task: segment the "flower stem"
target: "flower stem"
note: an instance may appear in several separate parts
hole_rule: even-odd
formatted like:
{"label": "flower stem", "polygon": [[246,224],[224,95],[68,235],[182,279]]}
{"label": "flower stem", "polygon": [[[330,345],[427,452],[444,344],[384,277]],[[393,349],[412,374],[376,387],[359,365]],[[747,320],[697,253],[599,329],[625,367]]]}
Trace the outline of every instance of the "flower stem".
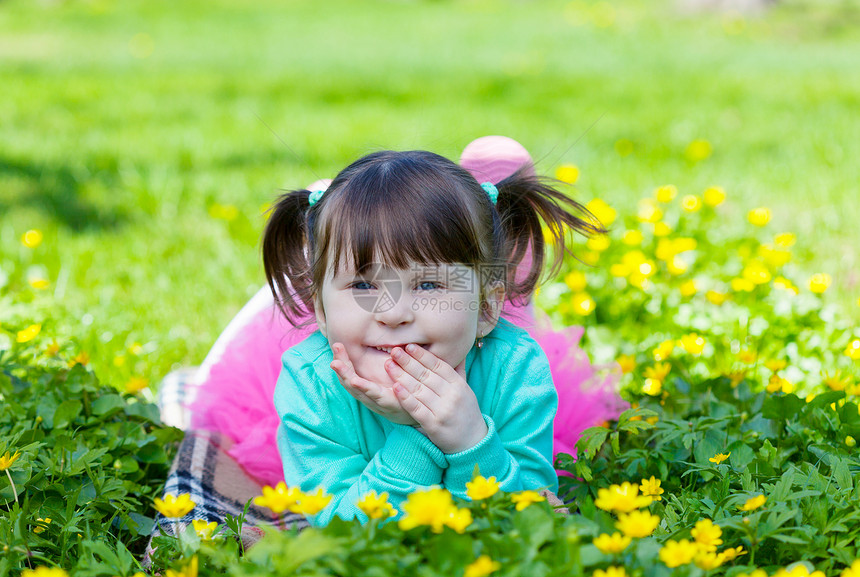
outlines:
{"label": "flower stem", "polygon": [[5,471],[10,482],[12,488],[13,494],[16,504],[20,505],[17,495],[17,490],[13,480],[10,473],[9,469],[6,469]]}

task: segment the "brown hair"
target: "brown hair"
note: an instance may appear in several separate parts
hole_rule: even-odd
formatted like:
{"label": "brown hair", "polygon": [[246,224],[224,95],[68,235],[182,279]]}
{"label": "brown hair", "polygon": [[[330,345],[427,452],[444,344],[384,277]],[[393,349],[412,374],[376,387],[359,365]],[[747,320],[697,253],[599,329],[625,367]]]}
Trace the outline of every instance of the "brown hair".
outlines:
{"label": "brown hair", "polygon": [[[543,182],[524,167],[496,185],[500,194],[494,207],[484,189],[468,171],[442,156],[427,151],[379,151],[359,159],[340,172],[318,202],[310,206],[308,190],[295,190],[282,195],[271,209],[261,244],[265,273],[279,308],[293,326],[304,327],[313,320],[303,318],[314,311],[316,298],[330,266],[337,275],[346,255],[360,272],[379,258],[389,267],[407,269],[413,261],[424,265],[461,263],[476,269],[483,290],[498,279],[505,283],[506,298],[514,303],[525,302],[537,288],[544,265],[544,237],[541,221],[548,225],[558,248],[547,278],[555,277],[562,265],[564,252],[573,253],[565,243],[565,230],[571,229],[588,236],[607,232],[596,218],[580,204]],[[518,283],[514,274],[530,245],[533,251],[532,264],[526,276]]]}

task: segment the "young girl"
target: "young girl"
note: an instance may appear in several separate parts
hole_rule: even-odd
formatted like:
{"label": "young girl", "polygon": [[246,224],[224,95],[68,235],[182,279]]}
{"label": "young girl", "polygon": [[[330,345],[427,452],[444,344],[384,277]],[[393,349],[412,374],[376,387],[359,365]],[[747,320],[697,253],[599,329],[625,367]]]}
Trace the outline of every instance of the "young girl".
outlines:
{"label": "young girl", "polygon": [[[325,191],[297,190],[282,196],[273,208],[263,238],[263,259],[268,282],[285,317],[298,328],[315,318],[318,330],[285,352],[273,400],[279,417],[278,440],[286,482],[307,492],[321,487],[334,498],[313,523],[323,525],[335,516],[364,518],[355,503],[369,491],[386,492],[395,508],[415,489],[437,484],[462,497],[477,465],[483,477],[495,476],[503,491],[558,489],[553,465],[553,422],[559,400],[545,352],[526,331],[500,316],[506,303],[523,305],[535,290],[544,266],[544,239],[541,220],[553,231],[557,249],[548,274],[554,275],[562,265],[566,228],[588,235],[605,232],[599,222],[579,204],[539,181],[527,165],[499,183],[479,183],[467,170],[432,152],[384,152],[367,155],[344,169]],[[517,266],[528,257],[532,260],[524,275],[516,275]]]}

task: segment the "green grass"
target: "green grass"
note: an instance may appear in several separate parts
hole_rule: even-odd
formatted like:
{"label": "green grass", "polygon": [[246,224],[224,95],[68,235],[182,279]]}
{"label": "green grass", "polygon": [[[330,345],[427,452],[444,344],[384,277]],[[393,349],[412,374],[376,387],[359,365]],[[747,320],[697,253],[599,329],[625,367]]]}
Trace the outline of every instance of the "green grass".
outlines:
{"label": "green grass", "polygon": [[[134,374],[156,381],[173,366],[199,363],[222,328],[263,281],[257,244],[264,221],[260,211],[281,189],[299,187],[336,172],[359,155],[380,148],[426,148],[454,158],[471,139],[488,133],[516,137],[532,152],[541,171],[551,174],[559,163],[575,163],[583,171],[575,193],[584,201],[597,196],[628,209],[659,185],[673,183],[686,195],[716,184],[727,189],[726,227],[743,220],[748,209],[765,204],[774,210],[773,232],[797,232],[796,259],[809,271],[833,274],[832,298],[844,303],[848,316],[860,320],[857,283],[860,207],[854,200],[860,180],[860,65],[860,36],[847,24],[859,14],[853,3],[786,3],[762,17],[683,14],[671,2],[617,1],[609,26],[597,26],[606,3],[497,1],[296,1],[292,2],[156,1],[31,2],[8,0],[0,5],[0,280],[22,302],[31,299],[26,274],[46,274],[52,286],[35,297],[51,311],[50,329],[74,336],[91,355],[96,372],[119,385]],[[714,154],[697,164],[685,158],[686,146],[694,139],[708,139]],[[45,242],[34,251],[21,246],[20,235],[34,227],[45,232]],[[231,222],[209,216],[214,204],[236,206],[239,216]],[[621,138],[633,142],[635,152],[622,158],[614,147]],[[125,352],[134,342],[144,345],[139,358]]]}

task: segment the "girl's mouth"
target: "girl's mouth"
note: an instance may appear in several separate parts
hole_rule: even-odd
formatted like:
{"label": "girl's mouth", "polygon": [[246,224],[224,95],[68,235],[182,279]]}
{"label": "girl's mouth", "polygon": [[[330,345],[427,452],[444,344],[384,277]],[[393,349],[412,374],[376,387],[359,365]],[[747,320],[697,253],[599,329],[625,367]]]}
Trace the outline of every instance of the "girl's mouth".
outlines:
{"label": "girl's mouth", "polygon": [[[398,347],[405,348],[406,344],[402,345],[396,345],[384,347],[378,346],[370,346],[368,347],[378,351],[383,352],[390,355],[392,348]],[[415,343],[425,349],[429,345],[426,343]]]}

